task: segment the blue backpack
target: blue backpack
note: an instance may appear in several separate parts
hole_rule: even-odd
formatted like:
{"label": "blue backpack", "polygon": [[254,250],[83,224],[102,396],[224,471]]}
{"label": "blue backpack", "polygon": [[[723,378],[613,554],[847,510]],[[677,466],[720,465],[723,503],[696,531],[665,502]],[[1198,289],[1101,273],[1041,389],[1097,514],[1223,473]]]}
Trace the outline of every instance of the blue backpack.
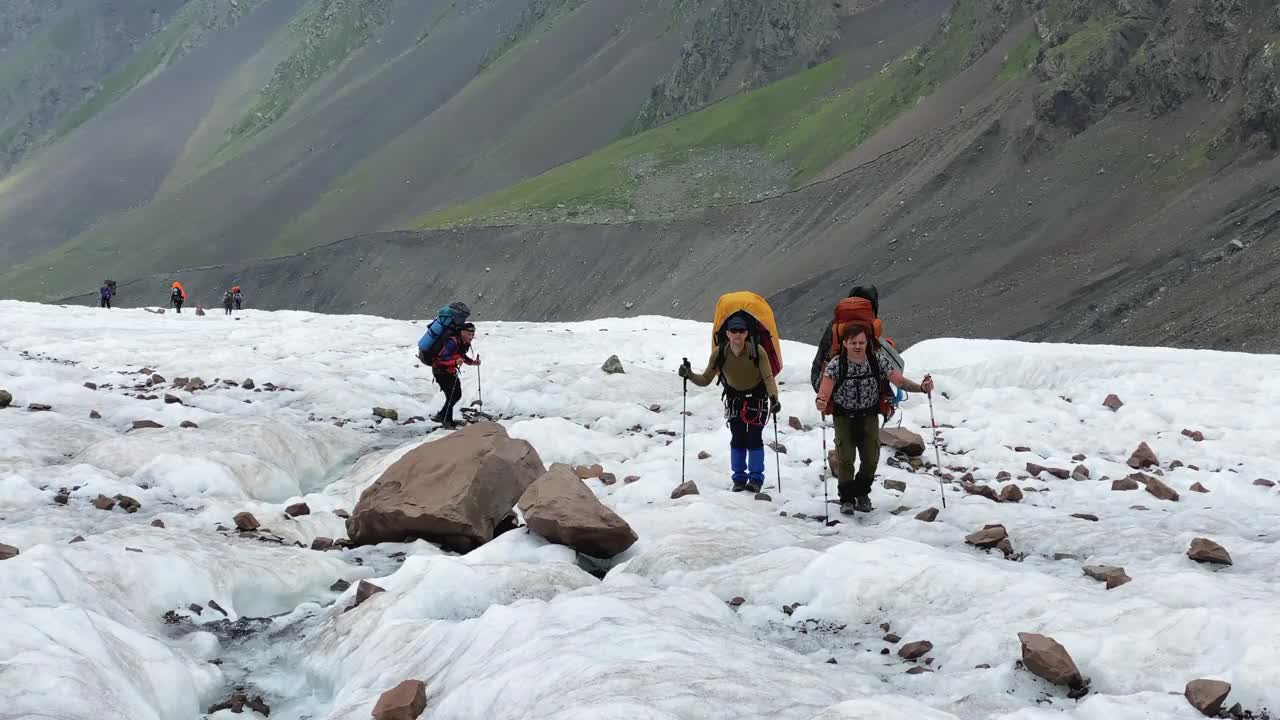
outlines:
{"label": "blue backpack", "polygon": [[438,356],[447,338],[456,334],[461,326],[466,323],[471,311],[465,303],[455,302],[440,310],[418,342],[418,358],[424,364],[430,366]]}

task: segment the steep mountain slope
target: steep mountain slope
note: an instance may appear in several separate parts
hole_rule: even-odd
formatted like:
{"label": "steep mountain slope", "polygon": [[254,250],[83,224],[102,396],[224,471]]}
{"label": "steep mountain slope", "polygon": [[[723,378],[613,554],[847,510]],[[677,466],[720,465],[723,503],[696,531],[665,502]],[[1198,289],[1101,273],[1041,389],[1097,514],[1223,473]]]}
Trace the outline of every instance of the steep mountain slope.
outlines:
{"label": "steep mountain slope", "polygon": [[[845,13],[827,12],[781,33],[779,24],[817,0],[785,0],[743,5],[722,0],[622,3],[603,0],[493,0],[467,4],[430,0],[266,0],[231,31],[211,37],[203,55],[189,54],[0,182],[0,256],[11,265],[3,283],[9,293],[51,298],[107,276],[126,277],[180,266],[292,252],[371,230],[403,227],[425,212],[495,190],[593,151],[636,127],[657,82],[675,89],[691,48],[715,45],[704,29],[715,18],[734,18],[713,49],[718,61],[755,79],[720,78],[717,89],[680,101],[689,108],[844,49]],[[141,121],[155,134],[120,137]],[[926,3],[935,18],[942,5],[935,0],[911,0]],[[158,101],[168,101],[175,109],[157,115]],[[103,191],[105,177],[124,187]],[[866,36],[866,45],[886,39]]]}
{"label": "steep mountain slope", "polygon": [[[1280,247],[1280,166],[1268,131],[1274,75],[1259,72],[1277,57],[1264,28],[1280,28],[1275,9],[1242,5],[1217,19],[1172,4],[1142,21],[1142,40],[1128,19],[1099,28],[1091,8],[1057,3],[1028,14],[977,3],[987,19],[969,25],[968,67],[943,81],[929,74],[928,58],[947,49],[947,35],[962,28],[963,4],[906,70],[891,68],[816,103],[819,112],[855,99],[887,98],[881,129],[816,173],[815,181],[771,198],[697,211],[682,203],[690,188],[744,177],[739,165],[703,163],[665,176],[628,178],[616,171],[655,149],[678,157],[708,137],[721,139],[704,156],[749,152],[765,162],[815,144],[769,145],[778,126],[811,143],[845,131],[867,134],[868,122],[799,133],[809,117],[766,114],[780,92],[794,98],[812,75],[803,75],[722,103],[481,200],[426,217],[426,224],[453,225],[451,229],[364,236],[267,262],[227,264],[181,273],[189,287],[217,289],[239,280],[263,307],[303,307],[334,312],[361,309],[405,317],[425,315],[446,299],[465,298],[485,317],[548,319],[663,313],[705,318],[717,294],[749,286],[771,297],[788,337],[806,338],[822,324],[831,302],[855,282],[875,282],[883,288],[887,319],[899,341],[941,335],[1145,343],[1280,351],[1277,276]],[[1218,81],[1192,80],[1177,102],[1156,109],[1133,98],[1159,97],[1171,79],[1199,77],[1184,60],[1211,41],[1204,24],[1231,28],[1240,47],[1215,39],[1234,64],[1214,67]],[[1098,97],[1083,89],[1099,61],[1113,62],[1109,90]],[[634,211],[655,217],[605,224],[567,223],[576,216],[614,217]],[[138,283],[138,302],[156,302],[166,275]],[[555,223],[468,227],[512,216],[553,219]],[[904,95],[881,91],[896,71],[914,79]],[[682,192],[658,192],[673,176]],[[1123,39],[1128,65],[1112,58]]]}

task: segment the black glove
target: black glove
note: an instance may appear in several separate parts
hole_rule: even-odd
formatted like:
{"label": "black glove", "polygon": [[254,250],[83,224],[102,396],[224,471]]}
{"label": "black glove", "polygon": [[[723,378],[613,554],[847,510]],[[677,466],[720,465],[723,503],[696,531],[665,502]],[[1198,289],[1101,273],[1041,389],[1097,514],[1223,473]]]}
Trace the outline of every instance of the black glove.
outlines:
{"label": "black glove", "polygon": [[678,371],[679,376],[686,379],[690,378],[692,374],[691,367],[688,361],[685,360],[680,367]]}
{"label": "black glove", "polygon": [[780,413],[782,407],[780,401],[777,397],[770,397],[770,413],[776,416]]}

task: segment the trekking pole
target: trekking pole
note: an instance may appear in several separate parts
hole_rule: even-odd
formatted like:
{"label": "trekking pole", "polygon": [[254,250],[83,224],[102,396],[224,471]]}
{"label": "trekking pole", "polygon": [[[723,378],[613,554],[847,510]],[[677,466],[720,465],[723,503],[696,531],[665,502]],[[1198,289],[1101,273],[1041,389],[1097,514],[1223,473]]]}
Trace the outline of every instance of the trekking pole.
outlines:
{"label": "trekking pole", "polygon": [[[686,374],[683,378],[682,411],[682,429],[681,433],[682,443],[682,459],[681,484],[685,483],[686,465],[686,450],[687,444],[686,440],[687,428],[687,390],[688,378]],[[689,362],[687,358],[683,358],[683,362],[682,367],[690,367]]]}
{"label": "trekking pole", "polygon": [[822,470],[820,474],[822,481],[824,493],[824,526],[830,527],[829,510],[828,483],[828,465],[829,463],[827,451],[825,418],[820,417],[820,422],[822,434],[822,439],[823,455],[821,460],[822,466]]}
{"label": "trekking pole", "polygon": [[479,364],[480,356],[477,354],[476,358],[477,362],[476,369],[477,367],[477,385],[479,406],[483,412],[483,395],[482,391],[481,368]]}
{"label": "trekking pole", "polygon": [[942,477],[942,473],[938,440],[938,428],[934,414],[931,392],[927,394],[930,413],[931,423],[933,431],[933,442],[935,451],[936,471],[938,474],[942,506],[944,510],[946,506],[945,486]]}
{"label": "trekking pole", "polygon": [[778,492],[782,493],[782,487],[780,471],[780,456],[779,447],[780,447],[777,422],[777,414],[775,413],[773,417],[773,422],[775,437],[775,456],[777,472],[777,482]]}

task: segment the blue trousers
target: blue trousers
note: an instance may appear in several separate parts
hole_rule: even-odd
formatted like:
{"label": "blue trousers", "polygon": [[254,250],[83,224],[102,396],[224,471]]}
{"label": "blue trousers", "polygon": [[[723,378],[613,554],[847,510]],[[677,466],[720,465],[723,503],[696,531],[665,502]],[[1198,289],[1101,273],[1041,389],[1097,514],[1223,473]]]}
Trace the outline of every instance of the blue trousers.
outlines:
{"label": "blue trousers", "polygon": [[735,485],[740,485],[749,482],[762,484],[765,470],[765,458],[762,434],[764,428],[749,425],[741,419],[736,417],[728,419],[731,432],[731,460],[732,478]]}

